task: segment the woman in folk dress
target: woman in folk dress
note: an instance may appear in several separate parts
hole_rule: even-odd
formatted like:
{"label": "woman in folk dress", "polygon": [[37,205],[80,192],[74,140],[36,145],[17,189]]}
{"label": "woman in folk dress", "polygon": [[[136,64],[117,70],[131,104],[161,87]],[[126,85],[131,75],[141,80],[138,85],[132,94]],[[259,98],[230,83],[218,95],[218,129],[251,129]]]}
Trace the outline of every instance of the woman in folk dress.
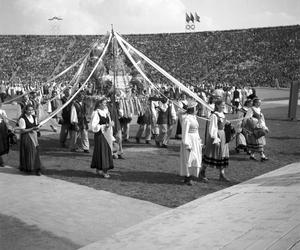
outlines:
{"label": "woman in folk dress", "polygon": [[20,170],[29,173],[34,173],[39,176],[41,173],[41,163],[39,153],[39,145],[37,137],[37,133],[38,129],[37,125],[37,118],[33,115],[35,111],[33,106],[30,103],[25,106],[24,114],[20,117],[19,122],[19,127],[21,135],[20,138]]}
{"label": "woman in folk dress", "polygon": [[228,166],[229,162],[229,150],[228,143],[226,143],[225,131],[224,130],[226,122],[227,122],[225,116],[224,112],[225,106],[225,102],[222,100],[217,100],[215,103],[215,110],[210,117],[209,126],[206,144],[203,162],[204,167],[200,173],[199,178],[207,183],[208,180],[205,175],[205,171],[206,167],[214,167],[219,169],[220,173],[219,180],[229,182],[225,174],[225,170]]}
{"label": "woman in folk dress", "polygon": [[97,174],[105,178],[111,178],[107,171],[114,168],[113,162],[112,145],[114,139],[113,137],[113,133],[112,129],[113,123],[110,118],[110,116],[107,107],[107,102],[106,98],[102,98],[95,103],[95,109],[92,114],[91,118],[91,122],[92,130],[94,133],[94,149],[92,159],[91,168],[95,168]]}
{"label": "woman in folk dress", "polygon": [[270,132],[269,131],[268,127],[266,126],[265,119],[260,107],[261,105],[261,100],[257,98],[256,97],[253,101],[253,106],[248,111],[245,117],[246,122],[245,123],[245,127],[249,132],[247,138],[248,149],[251,151],[250,159],[255,161],[259,160],[255,157],[255,153],[259,153],[262,162],[268,160],[264,152],[264,148],[266,144],[266,140],[264,135],[259,137],[254,133],[255,129],[261,129],[266,133]]}
{"label": "woman in folk dress", "polygon": [[187,113],[182,115],[182,141],[180,151],[180,176],[184,176],[184,183],[188,185],[192,185],[191,176],[198,177],[200,171],[202,160],[202,148],[201,139],[199,135],[199,125],[196,117],[197,111],[196,107],[198,103],[194,102],[187,105]]}

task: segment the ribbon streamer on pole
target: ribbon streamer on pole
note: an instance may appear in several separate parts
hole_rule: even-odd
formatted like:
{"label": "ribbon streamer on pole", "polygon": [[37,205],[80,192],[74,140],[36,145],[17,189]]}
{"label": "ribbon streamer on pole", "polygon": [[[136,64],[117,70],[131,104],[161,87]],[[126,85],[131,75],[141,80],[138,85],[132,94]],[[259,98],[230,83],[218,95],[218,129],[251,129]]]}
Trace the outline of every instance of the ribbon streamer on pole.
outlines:
{"label": "ribbon streamer on pole", "polygon": [[38,127],[44,126],[43,125],[46,123],[52,118],[56,115],[70,103],[76,96],[79,92],[83,90],[85,86],[94,72],[99,64],[102,60],[103,56],[104,56],[111,41],[112,37],[112,33],[111,32],[107,43],[101,55],[91,72],[87,79],[85,81],[77,91],[71,96],[69,100],[58,109],[56,110],[49,116],[39,123]]}
{"label": "ribbon streamer on pole", "polygon": [[[88,54],[82,63],[74,76],[71,80],[70,83],[63,88],[61,89],[61,93],[62,92],[66,89],[70,87],[70,86],[75,80],[75,84],[71,87],[74,88],[76,86],[77,86],[78,81],[77,80],[80,76],[87,62],[88,56]],[[59,92],[56,96],[47,101],[47,103],[48,103],[58,98],[59,96]]]}
{"label": "ribbon streamer on pole", "polygon": [[[151,84],[162,96],[166,96],[164,94],[160,92],[160,91],[151,81],[145,74],[138,65],[130,54],[128,50],[125,46],[123,42],[120,38],[120,36],[116,36],[118,42],[122,48],[124,52],[133,64],[134,66],[144,78],[147,82]],[[239,119],[228,120],[231,122],[238,122],[243,120],[243,118],[237,118]],[[196,116],[200,119],[207,121],[210,121],[208,120],[210,119],[198,116]],[[174,102],[173,103],[179,108],[183,110],[184,110]],[[210,110],[212,110],[211,107]]]}
{"label": "ribbon streamer on pole", "polygon": [[117,33],[116,32],[116,36],[131,49],[141,57],[153,67],[166,77],[177,86],[192,97],[197,101],[210,110],[213,111],[213,109],[203,100],[193,92],[185,86],[159,66],[142,53],[136,49],[132,46],[126,41]]}

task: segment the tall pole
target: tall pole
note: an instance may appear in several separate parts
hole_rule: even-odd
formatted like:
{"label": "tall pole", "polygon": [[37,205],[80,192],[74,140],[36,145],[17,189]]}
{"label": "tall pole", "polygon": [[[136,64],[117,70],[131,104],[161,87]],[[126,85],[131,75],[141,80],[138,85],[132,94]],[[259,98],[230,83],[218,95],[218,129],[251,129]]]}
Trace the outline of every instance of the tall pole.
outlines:
{"label": "tall pole", "polygon": [[116,60],[115,51],[116,53],[115,48],[115,38],[116,40],[113,28],[113,24],[111,24],[112,31],[111,29],[112,37],[112,44],[113,60],[113,96],[112,100],[114,104],[115,102],[116,86]]}

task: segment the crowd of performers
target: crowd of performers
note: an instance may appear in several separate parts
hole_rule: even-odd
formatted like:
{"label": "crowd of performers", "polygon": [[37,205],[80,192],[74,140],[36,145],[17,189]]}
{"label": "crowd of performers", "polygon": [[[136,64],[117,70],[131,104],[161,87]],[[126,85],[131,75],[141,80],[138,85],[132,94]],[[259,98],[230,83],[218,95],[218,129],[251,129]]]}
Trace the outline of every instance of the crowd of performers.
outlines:
{"label": "crowd of performers", "polygon": [[[157,147],[168,148],[169,141],[174,130],[176,130],[176,138],[181,139],[180,160],[180,169],[179,174],[184,177],[184,184],[192,185],[191,177],[194,176],[207,183],[206,167],[214,167],[220,171],[220,181],[229,181],[225,171],[229,164],[229,143],[233,137],[232,125],[225,116],[230,113],[237,113],[239,118],[235,126],[236,152],[243,150],[250,155],[249,159],[255,161],[259,160],[255,154],[259,153],[261,162],[268,160],[264,152],[264,148],[266,144],[265,135],[268,131],[260,106],[262,101],[257,97],[254,89],[234,88],[229,90],[217,85],[212,91],[198,91],[197,94],[209,104],[211,109],[198,104],[178,89],[163,87],[160,92],[155,92],[151,95],[144,90],[138,97],[131,93],[130,99],[120,93],[114,92],[114,95],[107,96],[89,97],[86,91],[79,92],[73,100],[53,118],[61,125],[59,140],[61,148],[69,148],[70,152],[90,153],[90,146],[88,132],[90,128],[94,135],[94,147],[91,166],[100,177],[109,178],[109,170],[114,168],[114,159],[125,159],[123,152],[123,143],[129,141],[130,125],[134,111],[139,115],[137,121],[139,127],[134,139],[138,145],[144,136],[146,145],[153,140]],[[14,130],[20,132],[20,170],[27,173],[41,174],[41,164],[39,154],[39,107],[41,103],[40,95],[33,91],[23,97],[18,103],[22,111],[18,121],[18,125]],[[0,107],[0,155],[9,153],[9,136],[11,129],[4,109]],[[71,89],[52,89],[52,97],[50,104],[50,113],[68,101],[71,95]],[[199,119],[206,120],[205,138],[200,138],[199,130]],[[0,166],[4,166],[3,158],[0,156]]]}

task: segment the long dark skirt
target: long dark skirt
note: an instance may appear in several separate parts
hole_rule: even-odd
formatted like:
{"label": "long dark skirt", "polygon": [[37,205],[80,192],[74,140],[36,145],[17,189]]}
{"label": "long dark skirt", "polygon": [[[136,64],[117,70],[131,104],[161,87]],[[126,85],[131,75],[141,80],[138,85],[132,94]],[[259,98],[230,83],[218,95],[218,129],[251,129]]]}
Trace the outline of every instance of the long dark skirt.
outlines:
{"label": "long dark skirt", "polygon": [[91,168],[95,168],[102,171],[106,172],[110,169],[114,169],[112,154],[111,149],[103,134],[100,132],[94,134],[94,149],[92,159]]}
{"label": "long dark skirt", "polygon": [[0,156],[4,154],[7,154],[9,151],[9,143],[8,130],[6,124],[4,122],[0,122]]}
{"label": "long dark skirt", "polygon": [[221,142],[218,144],[213,144],[213,139],[209,136],[207,136],[206,146],[204,155],[203,160],[203,164],[210,167],[214,167],[218,169],[223,169],[227,167],[228,167],[229,161],[229,150],[228,143],[226,143],[225,133],[224,130],[218,130],[218,137],[220,138]]}
{"label": "long dark skirt", "polygon": [[19,167],[21,171],[28,172],[39,171],[41,168],[41,163],[39,153],[39,148],[34,146],[32,140],[28,134],[22,134],[20,140],[20,167]]}
{"label": "long dark skirt", "polygon": [[182,134],[182,128],[180,119],[178,119],[176,131],[176,134],[177,136]]}

